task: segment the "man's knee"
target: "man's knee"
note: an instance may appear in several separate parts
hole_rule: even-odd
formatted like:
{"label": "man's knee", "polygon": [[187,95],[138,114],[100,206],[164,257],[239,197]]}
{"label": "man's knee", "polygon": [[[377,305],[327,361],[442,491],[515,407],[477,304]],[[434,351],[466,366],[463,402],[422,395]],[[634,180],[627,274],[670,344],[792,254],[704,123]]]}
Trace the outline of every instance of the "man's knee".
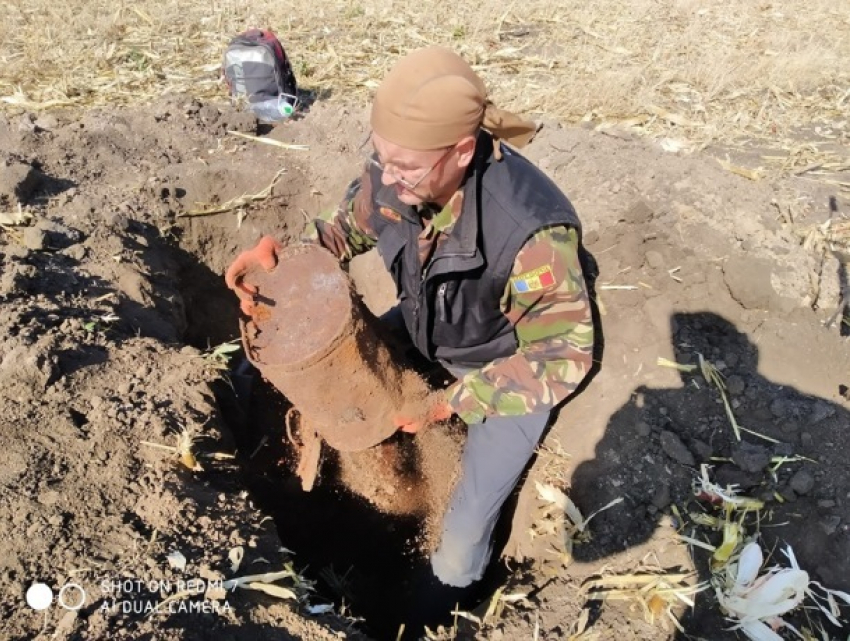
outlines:
{"label": "man's knee", "polygon": [[454,502],[444,518],[443,529],[439,545],[431,560],[435,575],[444,583],[457,587],[463,587],[481,578],[489,560],[491,552],[491,538],[503,501],[460,500]]}
{"label": "man's knee", "polygon": [[484,539],[472,540],[457,536],[444,536],[439,547],[432,555],[431,562],[433,573],[442,583],[455,587],[466,587],[478,580],[482,577],[491,553],[491,547],[489,536]]}

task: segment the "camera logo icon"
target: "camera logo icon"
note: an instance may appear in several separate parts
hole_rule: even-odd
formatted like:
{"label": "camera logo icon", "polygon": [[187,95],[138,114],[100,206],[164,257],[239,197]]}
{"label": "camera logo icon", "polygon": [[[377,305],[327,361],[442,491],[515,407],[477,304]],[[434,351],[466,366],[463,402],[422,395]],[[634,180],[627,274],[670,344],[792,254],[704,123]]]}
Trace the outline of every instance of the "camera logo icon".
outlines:
{"label": "camera logo icon", "polygon": [[[61,607],[67,610],[80,610],[85,604],[87,599],[87,595],[83,587],[76,583],[67,583],[60,589],[56,598],[57,604]],[[52,605],[54,598],[53,590],[45,583],[38,582],[32,584],[28,589],[25,596],[27,605],[32,609],[38,611],[44,610]]]}

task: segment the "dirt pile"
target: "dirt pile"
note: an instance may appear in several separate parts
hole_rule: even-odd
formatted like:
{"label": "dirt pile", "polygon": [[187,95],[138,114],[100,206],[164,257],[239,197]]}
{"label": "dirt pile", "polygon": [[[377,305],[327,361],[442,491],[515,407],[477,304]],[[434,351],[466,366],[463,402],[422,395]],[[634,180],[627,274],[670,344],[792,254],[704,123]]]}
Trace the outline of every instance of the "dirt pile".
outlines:
{"label": "dirt pile", "polygon": [[[251,405],[243,404],[251,381],[220,367],[226,358],[211,348],[238,337],[235,298],[223,287],[222,272],[237,253],[268,232],[285,241],[300,236],[306,216],[334,203],[356,171],[365,120],[360,110],[333,103],[313,105],[311,112],[268,133],[273,139],[310,146],[303,152],[267,147],[226,134],[229,128],[256,134],[256,123],[235,111],[177,96],[147,108],[0,120],[0,209],[33,217],[29,226],[4,226],[0,232],[0,446],[6,454],[0,476],[0,609],[3,637],[30,638],[42,630],[59,638],[332,638],[334,628],[354,638],[349,621],[331,616],[315,620],[302,605],[255,592],[228,592],[229,613],[165,611],[150,617],[112,607],[112,602],[157,603],[174,594],[131,589],[118,596],[102,583],[112,577],[145,581],[218,579],[308,565],[319,590],[309,603],[344,602],[372,623],[397,617],[391,598],[420,557],[415,549],[422,522],[378,511],[334,482],[344,465],[332,456],[313,493],[301,493],[284,441],[286,399],[255,385]],[[722,169],[711,157],[669,154],[649,141],[548,124],[527,152],[571,197],[584,222],[587,242],[599,261],[606,350],[602,371],[589,389],[561,412],[534,469],[535,478],[567,485],[585,515],[622,495],[624,502],[595,517],[591,541],[575,549],[576,562],[566,568],[553,561],[546,536],[531,542],[539,563],[517,578],[516,590],[529,594],[479,635],[511,638],[565,635],[586,605],[579,583],[600,570],[630,571],[648,558],[662,566],[708,567],[702,550],[689,551],[672,536],[675,515],[692,511],[692,483],[702,462],[713,465],[713,475],[767,501],[762,537],[792,544],[803,567],[832,587],[846,587],[850,507],[847,476],[849,348],[842,336],[819,325],[837,300],[839,264],[800,248],[797,230],[828,217],[832,186],[793,177],[774,183],[752,182]],[[657,365],[659,357],[695,364],[699,352],[725,375],[735,419],[749,431],[736,441],[719,397],[697,377]],[[623,607],[605,605],[591,629],[660,640],[674,635]],[[35,581],[57,590],[73,581],[85,588],[88,602],[76,612],[55,604],[42,614],[25,606],[25,591]],[[393,296],[372,257],[356,261],[351,270],[359,291],[376,314],[385,311]],[[683,623],[689,634],[731,639],[711,594],[703,593]],[[191,436],[201,471],[188,471],[173,452],[179,432]],[[239,211],[200,215],[266,189],[283,169],[269,196]],[[540,524],[534,495],[525,497],[526,525]],[[166,560],[176,550],[187,558],[183,571]],[[445,434],[426,432],[438,457]],[[228,555],[242,546],[244,559],[235,572]]]}

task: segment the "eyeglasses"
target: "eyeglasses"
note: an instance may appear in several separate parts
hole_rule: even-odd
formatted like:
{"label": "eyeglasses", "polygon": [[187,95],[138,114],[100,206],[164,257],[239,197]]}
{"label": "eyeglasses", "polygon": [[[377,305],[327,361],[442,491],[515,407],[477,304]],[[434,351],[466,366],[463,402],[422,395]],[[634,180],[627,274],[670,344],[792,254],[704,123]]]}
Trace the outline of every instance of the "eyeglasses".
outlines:
{"label": "eyeglasses", "polygon": [[411,182],[402,177],[398,172],[398,168],[391,163],[387,163],[383,164],[378,161],[374,153],[367,153],[366,158],[366,162],[378,169],[382,174],[387,173],[398,183],[408,190],[413,191],[421,184],[440,163],[444,161],[455,148],[455,144],[446,149],[439,159],[430,166],[415,182]]}

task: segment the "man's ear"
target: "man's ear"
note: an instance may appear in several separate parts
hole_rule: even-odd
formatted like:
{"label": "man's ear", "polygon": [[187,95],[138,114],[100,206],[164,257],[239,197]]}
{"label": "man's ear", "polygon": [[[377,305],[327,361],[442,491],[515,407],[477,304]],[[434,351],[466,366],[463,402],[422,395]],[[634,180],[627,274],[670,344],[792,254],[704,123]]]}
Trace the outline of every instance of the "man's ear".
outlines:
{"label": "man's ear", "polygon": [[466,168],[471,163],[474,156],[476,143],[476,136],[468,135],[460,140],[456,145],[457,151],[457,162],[459,167]]}

